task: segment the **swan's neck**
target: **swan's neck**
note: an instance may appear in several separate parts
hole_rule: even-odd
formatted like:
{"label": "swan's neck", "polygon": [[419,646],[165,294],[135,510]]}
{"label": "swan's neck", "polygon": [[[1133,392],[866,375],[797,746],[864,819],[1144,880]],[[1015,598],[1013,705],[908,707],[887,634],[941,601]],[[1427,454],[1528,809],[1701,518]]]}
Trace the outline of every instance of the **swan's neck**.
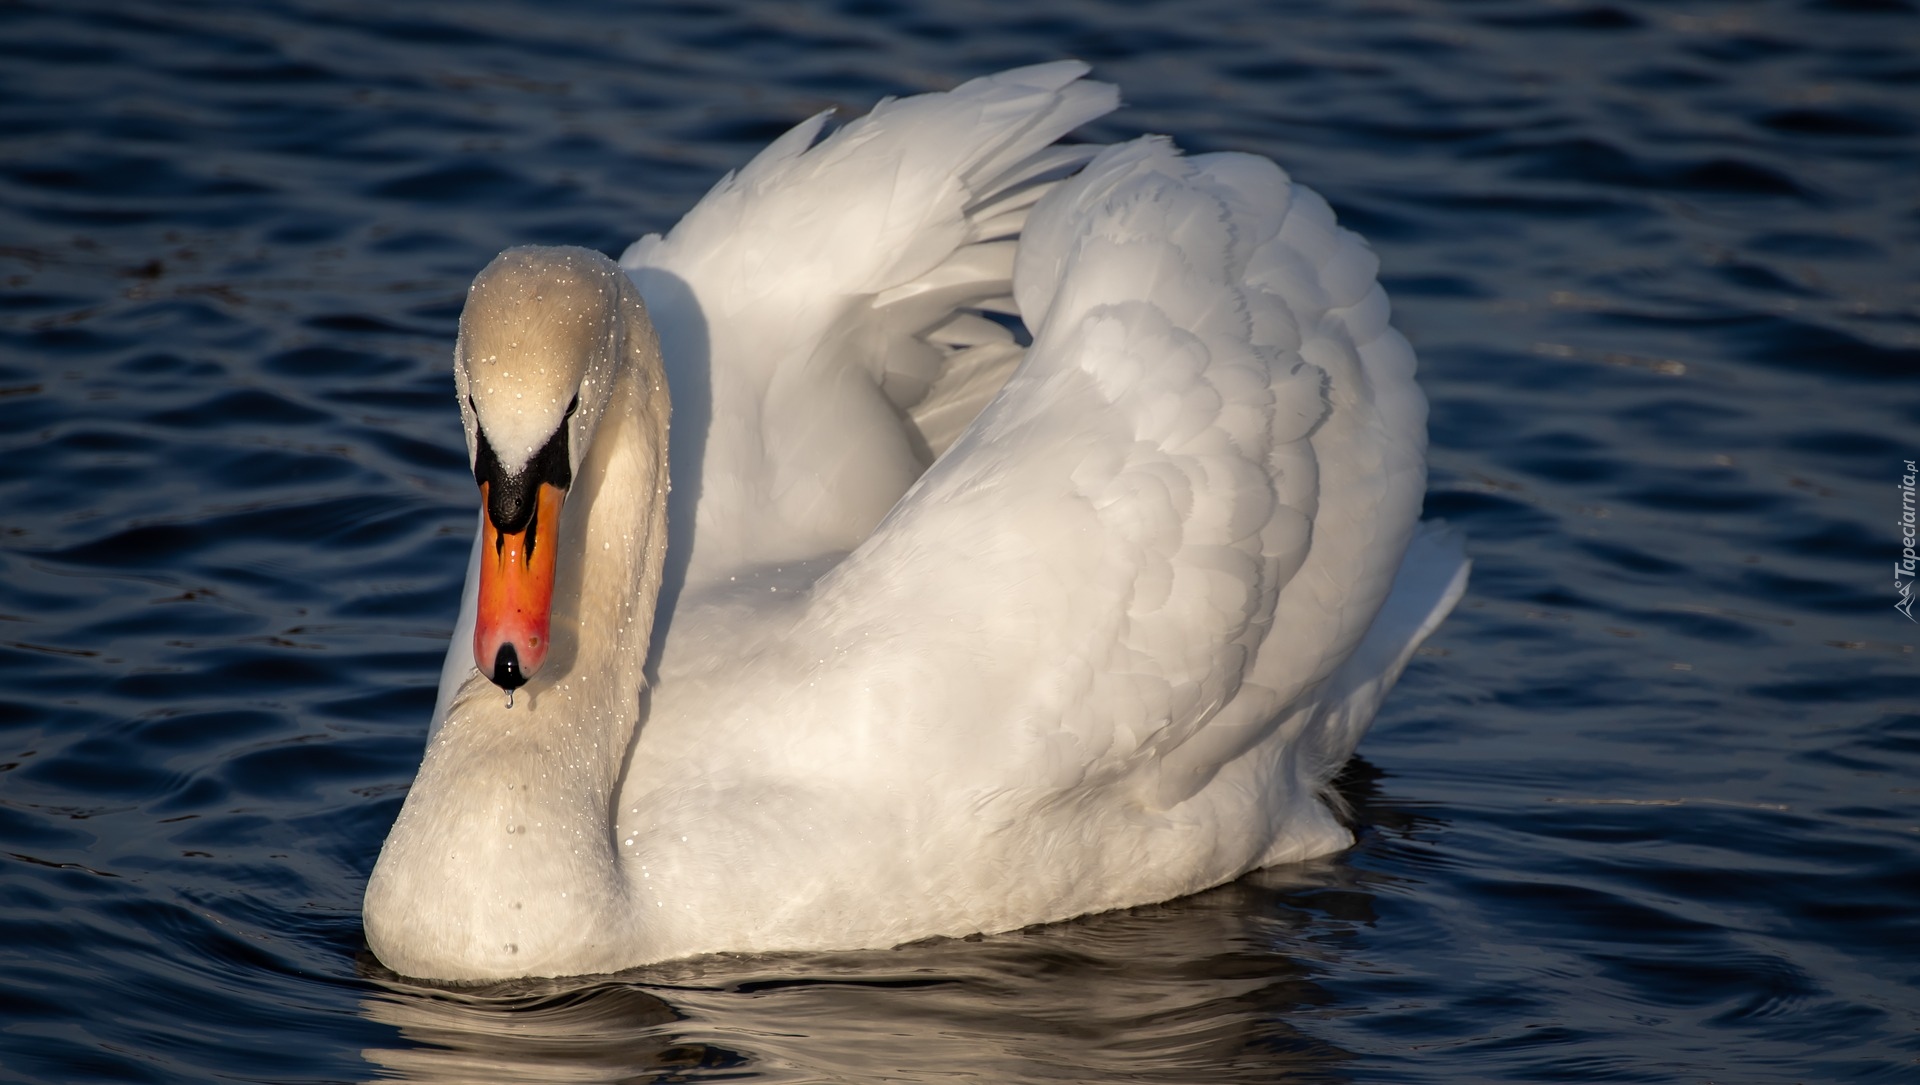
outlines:
{"label": "swan's neck", "polygon": [[608,972],[632,963],[634,914],[610,817],[636,721],[665,541],[666,391],[650,329],[628,319],[630,343],[590,449],[564,505],[548,663],[508,704],[504,694],[475,671],[455,697],[370,879],[365,912],[368,942],[380,959],[401,973],[425,978],[474,979]]}

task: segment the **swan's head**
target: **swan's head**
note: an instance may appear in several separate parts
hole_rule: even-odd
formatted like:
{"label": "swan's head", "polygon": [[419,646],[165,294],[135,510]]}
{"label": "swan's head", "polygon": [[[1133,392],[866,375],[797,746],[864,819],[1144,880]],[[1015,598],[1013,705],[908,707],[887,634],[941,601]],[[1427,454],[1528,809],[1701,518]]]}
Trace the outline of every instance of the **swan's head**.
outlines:
{"label": "swan's head", "polygon": [[499,686],[511,692],[538,671],[547,656],[561,508],[609,398],[622,335],[620,269],[603,255],[580,248],[530,247],[508,249],[493,260],[474,281],[462,314],[455,356],[456,381],[472,466],[485,510],[478,609],[474,640],[475,666]]}

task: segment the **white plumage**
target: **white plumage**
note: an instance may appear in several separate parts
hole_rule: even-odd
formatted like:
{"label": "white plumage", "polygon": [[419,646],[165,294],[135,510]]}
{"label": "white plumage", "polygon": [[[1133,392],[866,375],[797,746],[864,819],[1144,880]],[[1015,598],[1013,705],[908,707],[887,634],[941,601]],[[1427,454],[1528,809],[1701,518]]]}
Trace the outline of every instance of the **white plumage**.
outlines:
{"label": "white plumage", "polygon": [[[367,936],[382,960],[408,974],[457,979],[602,971],[691,953],[873,946],[1011,927],[1168,898],[1349,842],[1321,795],[1412,652],[1460,597],[1468,570],[1456,539],[1416,523],[1424,487],[1425,403],[1365,245],[1270,161],[1240,154],[1183,158],[1164,140],[1065,148],[1054,140],[1114,107],[1115,92],[1056,62],[881,106],[815,145],[824,116],[802,123],[717,187],[667,236],[641,239],[620,261],[647,302],[673,401],[667,564],[642,529],[649,494],[621,488],[624,430],[575,430],[575,477],[554,622],[556,671],[537,676],[512,710],[472,665],[473,579],[448,664],[427,759],[368,889]],[[554,432],[573,387],[618,398],[590,361],[513,369]],[[626,601],[662,582],[651,687],[636,707],[647,623]],[[608,332],[633,358],[614,380],[642,381],[650,344]],[[985,313],[1016,313],[1033,335],[1026,349]]]}

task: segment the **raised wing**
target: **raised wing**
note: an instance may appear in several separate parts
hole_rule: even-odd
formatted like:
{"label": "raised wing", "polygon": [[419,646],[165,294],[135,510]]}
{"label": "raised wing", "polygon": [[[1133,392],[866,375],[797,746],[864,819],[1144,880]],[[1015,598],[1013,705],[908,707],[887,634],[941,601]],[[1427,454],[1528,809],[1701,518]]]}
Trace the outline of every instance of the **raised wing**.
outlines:
{"label": "raised wing", "polygon": [[1425,407],[1406,342],[1390,328],[1373,257],[1357,237],[1336,227],[1326,204],[1265,159],[1233,154],[1183,158],[1164,140],[1147,139],[1111,148],[1041,201],[1027,225],[1014,278],[1020,310],[1037,333],[1026,359],[997,397],[849,559],[821,582],[797,636],[861,660],[851,673],[897,675],[898,688],[876,693],[913,730],[915,705],[964,705],[977,730],[947,720],[946,772],[1004,786],[1016,780],[1066,793],[1132,776],[1144,804],[1168,807],[1200,791],[1219,769],[1304,712],[1367,631],[1389,590],[1417,520],[1424,484]]}
{"label": "raised wing", "polygon": [[661,338],[674,400],[672,547],[688,584],[721,579],[743,569],[846,552],[856,546],[1003,381],[1020,354],[1006,329],[970,310],[1008,309],[1015,237],[1041,193],[1099,148],[1054,146],[1055,139],[1117,105],[1114,87],[1080,80],[1086,65],[1060,61],[977,79],[950,92],[885,101],[814,146],[827,115],[803,122],[717,186],[667,235],[642,238],[621,259],[642,291]]}

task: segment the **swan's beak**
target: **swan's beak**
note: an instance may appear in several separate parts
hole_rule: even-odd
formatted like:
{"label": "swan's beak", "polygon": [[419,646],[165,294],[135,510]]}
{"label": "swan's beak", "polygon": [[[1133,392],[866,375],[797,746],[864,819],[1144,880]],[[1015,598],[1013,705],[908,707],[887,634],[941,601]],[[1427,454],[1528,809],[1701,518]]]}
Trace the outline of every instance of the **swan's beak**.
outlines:
{"label": "swan's beak", "polygon": [[[559,529],[565,491],[548,483],[538,484],[534,508],[522,532],[503,533],[488,517],[482,516],[483,545],[477,615],[473,645],[477,668],[498,686],[510,692],[526,683],[540,668],[547,656]],[[480,483],[482,506],[487,507],[489,483]]]}

